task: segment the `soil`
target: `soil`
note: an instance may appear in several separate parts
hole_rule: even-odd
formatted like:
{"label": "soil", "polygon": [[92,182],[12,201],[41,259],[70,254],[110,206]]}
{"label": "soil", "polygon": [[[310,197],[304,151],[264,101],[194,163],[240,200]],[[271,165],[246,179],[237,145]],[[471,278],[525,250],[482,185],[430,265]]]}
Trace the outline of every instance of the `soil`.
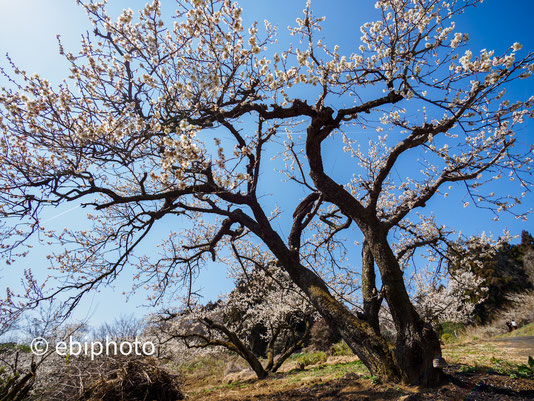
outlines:
{"label": "soil", "polygon": [[280,372],[263,380],[257,380],[241,371],[241,376],[231,380],[207,378],[203,380],[186,380],[184,387],[188,400],[195,401],[317,401],[376,401],[380,400],[423,401],[437,400],[448,401],[534,401],[534,377],[515,377],[497,370],[501,361],[508,361],[512,363],[525,363],[530,355],[534,355],[534,337],[514,337],[485,340],[480,340],[447,348],[450,355],[445,355],[450,364],[444,371],[447,379],[442,386],[434,389],[426,389],[390,384],[375,383],[355,362],[355,356],[337,357],[329,357],[326,364],[308,368],[304,371],[299,371],[294,363],[289,362],[283,366]]}
{"label": "soil", "polygon": [[[387,384],[374,384],[367,378],[354,373],[349,373],[341,378],[323,381],[319,378],[292,384],[284,380],[284,376],[292,373],[278,375],[261,381],[251,380],[229,387],[221,387],[208,392],[203,392],[189,395],[188,399],[198,401],[253,401],[314,401],[318,400],[331,401],[352,401],[356,400],[367,401],[389,400],[410,401],[424,401],[437,400],[450,401],[454,400],[477,401],[521,401],[534,400],[534,379],[514,378],[492,372],[477,371],[461,373],[461,365],[452,365],[445,369],[448,381],[440,387],[435,389],[425,389]],[[284,383],[281,387],[281,378]]]}

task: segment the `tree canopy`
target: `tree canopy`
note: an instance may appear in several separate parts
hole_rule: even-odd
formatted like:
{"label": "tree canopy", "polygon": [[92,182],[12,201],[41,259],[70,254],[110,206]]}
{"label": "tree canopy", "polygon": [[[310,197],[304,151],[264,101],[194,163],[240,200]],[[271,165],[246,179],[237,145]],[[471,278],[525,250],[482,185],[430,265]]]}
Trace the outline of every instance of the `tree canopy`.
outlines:
{"label": "tree canopy", "polygon": [[[463,183],[474,204],[499,212],[508,211],[524,219],[524,213],[515,209],[529,185],[532,149],[517,145],[516,127],[533,114],[534,99],[508,99],[505,88],[513,81],[528,78],[534,69],[534,55],[516,42],[501,54],[485,49],[475,55],[468,47],[468,34],[455,31],[454,18],[480,0],[378,0],[379,20],[361,26],[361,44],[348,53],[326,46],[320,36],[321,18],[314,16],[310,2],[289,32],[300,40],[289,49],[277,49],[276,29],[270,22],[243,27],[241,7],[229,0],[176,0],[177,11],[170,25],[162,18],[160,1],[154,0],[137,15],[127,9],[114,21],[106,11],[105,2],[81,2],[95,29],[83,38],[79,55],[59,47],[70,64],[70,75],[59,87],[14,65],[8,76],[13,85],[0,89],[0,212],[5,222],[1,245],[8,261],[24,251],[24,242],[35,233],[63,247],[50,258],[63,284],[49,293],[33,295],[38,288],[28,272],[29,302],[67,292],[69,307],[75,307],[83,295],[113,281],[121,271],[134,277],[136,285],[152,287],[154,303],[181,284],[188,290],[200,269],[211,261],[237,263],[268,257],[268,263],[286,273],[330,326],[338,332],[372,372],[388,380],[425,384],[438,383],[441,373],[431,362],[442,354],[437,336],[416,310],[408,294],[403,268],[415,249],[438,244],[453,231],[436,223],[425,204],[438,195],[447,196],[455,183]],[[273,155],[284,162],[283,174],[307,195],[290,211],[267,207],[259,189],[273,184],[264,172]],[[90,211],[86,230],[48,231],[40,216],[44,209],[70,202],[81,204]],[[162,220],[173,230],[153,254],[138,255],[137,250]],[[385,300],[397,332],[393,345],[380,334],[378,311]],[[348,158],[346,179],[331,175],[323,155],[327,149]],[[355,246],[348,230],[358,230],[365,239],[361,264],[345,256]],[[496,193],[491,183],[506,176],[518,184],[518,194]],[[361,289],[360,310],[355,314],[346,306],[354,289]],[[18,311],[13,295],[8,294],[2,313]],[[174,230],[177,218],[190,222],[188,229]],[[291,227],[288,233],[279,229],[280,220]],[[285,189],[277,182],[275,192]]]}

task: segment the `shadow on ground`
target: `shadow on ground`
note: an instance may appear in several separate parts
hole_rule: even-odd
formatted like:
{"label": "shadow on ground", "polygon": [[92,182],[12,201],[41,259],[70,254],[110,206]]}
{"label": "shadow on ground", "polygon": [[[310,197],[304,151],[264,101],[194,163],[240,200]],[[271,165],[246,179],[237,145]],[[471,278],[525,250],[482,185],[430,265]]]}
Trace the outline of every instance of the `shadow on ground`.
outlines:
{"label": "shadow on ground", "polygon": [[341,378],[324,381],[319,378],[309,382],[300,383],[276,389],[276,378],[269,379],[259,382],[252,382],[231,388],[220,389],[209,394],[203,394],[190,399],[208,401],[220,400],[233,401],[314,401],[318,400],[325,401],[373,401],[384,400],[417,401],[437,400],[450,401],[454,400],[477,401],[517,401],[534,400],[534,378],[512,378],[503,374],[499,374],[484,368],[463,372],[461,365],[451,365],[446,371],[448,379],[447,383],[436,389],[423,389],[403,387],[386,384],[375,384],[367,377],[350,372]]}

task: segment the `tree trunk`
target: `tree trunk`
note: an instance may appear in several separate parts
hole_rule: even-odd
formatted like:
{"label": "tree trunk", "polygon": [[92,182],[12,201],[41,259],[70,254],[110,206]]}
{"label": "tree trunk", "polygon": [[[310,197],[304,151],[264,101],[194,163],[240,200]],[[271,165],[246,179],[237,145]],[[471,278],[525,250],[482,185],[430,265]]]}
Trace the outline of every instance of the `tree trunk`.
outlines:
{"label": "tree trunk", "polygon": [[310,334],[313,322],[311,316],[306,318],[306,322],[305,331],[301,337],[290,346],[281,353],[274,364],[271,364],[271,368],[265,370],[276,372],[281,366],[294,352],[300,348],[304,347],[305,343],[308,338]]}
{"label": "tree trunk", "polygon": [[295,284],[305,293],[312,304],[332,329],[337,330],[350,348],[362,361],[372,374],[380,377],[385,381],[399,382],[403,379],[397,366],[389,343],[373,329],[369,323],[360,319],[341,302],[333,297],[324,281],[316,274],[299,262],[298,253],[290,250],[270,225],[269,221],[260,208],[253,205],[252,207],[258,222],[254,222],[243,213],[235,212],[243,224],[255,232],[265,243],[277,258],[280,266],[288,273]]}
{"label": "tree trunk", "polygon": [[390,345],[384,338],[377,334],[368,322],[360,320],[357,316],[347,309],[347,307],[332,296],[323,280],[310,270],[298,264],[286,269],[294,281],[308,297],[314,306],[330,326],[339,332],[349,347],[362,361],[372,374],[380,377],[385,381],[399,382],[402,376],[395,362]]}
{"label": "tree trunk", "polygon": [[275,231],[271,229],[267,221],[260,227],[249,224],[277,257],[280,265],[290,276],[295,283],[305,294],[330,327],[338,331],[349,347],[362,361],[372,374],[381,377],[384,381],[401,382],[430,386],[435,385],[441,380],[440,371],[432,367],[432,360],[441,354],[439,341],[432,329],[425,326],[413,307],[406,291],[402,277],[402,273],[393,253],[386,242],[379,242],[377,238],[370,236],[369,246],[382,276],[384,292],[392,313],[398,333],[396,344],[393,348],[367,321],[360,319],[341,302],[333,297],[324,281],[309,269],[301,265],[296,255],[288,249]]}
{"label": "tree trunk", "polygon": [[366,236],[375,261],[380,271],[383,284],[383,291],[389,307],[397,332],[397,336],[394,351],[394,356],[396,363],[400,370],[404,382],[426,386],[436,386],[442,379],[442,370],[433,367],[433,360],[441,355],[441,349],[439,340],[430,323],[424,322],[418,314],[413,306],[406,289],[403,278],[403,273],[393,252],[388,244],[386,234],[381,232],[377,236],[376,230]]}
{"label": "tree trunk", "polygon": [[380,335],[379,320],[379,312],[381,305],[381,299],[376,288],[376,277],[374,263],[374,258],[368,243],[364,240],[362,251],[362,288],[363,302],[364,316],[376,333]]}
{"label": "tree trunk", "polygon": [[261,363],[258,359],[247,347],[243,345],[236,335],[235,338],[230,339],[234,344],[238,343],[242,346],[238,347],[239,350],[239,354],[244,358],[255,373],[258,379],[263,379],[267,377],[268,373],[263,367]]}
{"label": "tree trunk", "polygon": [[442,379],[442,370],[433,367],[433,360],[441,355],[440,342],[430,324],[424,322],[416,312],[406,291],[400,267],[386,240],[378,243],[370,242],[369,244],[381,273],[384,291],[397,331],[397,337],[393,348],[368,322],[359,319],[331,295],[323,281],[311,271],[301,266],[287,270],[297,285],[307,294],[310,300],[330,326],[338,330],[347,344],[369,369],[372,375],[376,375],[387,381],[402,381],[408,384],[416,384],[429,387],[438,385]]}
{"label": "tree trunk", "polygon": [[[441,370],[433,368],[433,359],[441,355],[440,343],[430,325],[425,325],[415,310],[407,293],[403,278],[403,273],[387,241],[387,231],[381,224],[373,208],[365,207],[347,191],[324,172],[321,150],[321,142],[338,126],[332,117],[334,111],[330,108],[323,108],[313,119],[307,129],[306,152],[310,168],[310,176],[317,188],[328,201],[338,206],[345,215],[350,217],[359,227],[367,240],[375,262],[379,269],[383,284],[382,289],[393,317],[397,332],[396,342],[393,351],[394,363],[387,362],[382,366],[396,366],[389,372],[395,372],[405,383],[432,386],[437,385],[441,379]],[[324,302],[328,305],[316,307],[332,327],[338,327],[340,332],[351,348],[356,349],[358,345],[353,345],[345,337],[353,335],[357,337],[355,330],[362,330],[360,321],[343,316],[347,321],[340,326],[323,314],[322,309],[334,308],[333,303]],[[383,338],[375,333],[368,324],[375,337],[385,342]],[[369,344],[365,344],[367,349],[377,349]]]}
{"label": "tree trunk", "polygon": [[225,335],[228,341],[213,340],[210,344],[224,346],[240,355],[249,365],[256,374],[259,380],[268,377],[268,372],[263,367],[261,363],[253,352],[249,350],[247,346],[241,341],[237,335],[222,324],[217,323],[210,319],[204,317],[203,321],[209,328],[214,329]]}
{"label": "tree trunk", "polygon": [[253,353],[248,353],[243,356],[249,365],[254,371],[258,379],[263,379],[267,377],[268,376],[268,372],[264,370],[264,369],[261,363],[256,357]]}

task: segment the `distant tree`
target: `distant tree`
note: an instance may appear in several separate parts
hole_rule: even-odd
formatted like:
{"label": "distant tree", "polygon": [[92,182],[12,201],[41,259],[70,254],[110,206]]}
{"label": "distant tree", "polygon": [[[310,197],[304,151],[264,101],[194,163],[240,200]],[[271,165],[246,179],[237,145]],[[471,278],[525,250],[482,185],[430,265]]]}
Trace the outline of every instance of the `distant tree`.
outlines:
{"label": "distant tree", "polygon": [[134,339],[142,335],[144,328],[144,322],[137,318],[132,314],[130,315],[124,315],[115,319],[111,323],[106,322],[92,332],[95,338],[104,339],[107,337],[115,339]]}
{"label": "distant tree", "polygon": [[[94,34],[85,36],[79,56],[61,49],[71,67],[69,79],[56,89],[41,76],[30,76],[16,65],[9,76],[11,87],[0,90],[0,211],[6,222],[1,246],[10,262],[32,232],[61,245],[64,250],[53,255],[52,262],[64,284],[49,296],[69,292],[68,304],[74,308],[83,295],[113,281],[118,274],[137,265],[136,284],[153,286],[155,303],[179,282],[189,289],[201,266],[221,259],[231,249],[232,239],[245,236],[271,254],[281,275],[286,273],[333,330],[337,331],[373,374],[387,380],[426,385],[438,384],[442,373],[432,365],[441,352],[438,336],[416,310],[409,295],[402,267],[390,241],[401,233],[413,233],[413,248],[427,244],[426,235],[419,235],[426,217],[422,213],[430,199],[456,190],[455,182],[465,184],[473,204],[496,211],[512,211],[522,195],[495,194],[485,185],[505,176],[526,188],[532,159],[529,149],[517,145],[515,127],[531,116],[534,97],[518,101],[506,97],[505,90],[513,80],[529,77],[534,69],[534,55],[515,43],[500,55],[485,49],[476,55],[465,47],[469,36],[455,31],[454,18],[479,0],[378,0],[379,20],[362,26],[362,46],[344,54],[337,45],[330,49],[317,37],[322,19],[314,17],[310,3],[290,31],[300,42],[275,54],[264,47],[277,46],[272,25],[243,27],[241,7],[229,0],[178,0],[175,24],[167,28],[161,16],[161,3],[156,0],[146,5],[135,22],[132,10],[126,10],[114,22],[100,2],[81,2],[94,26]],[[338,261],[340,248],[352,249],[354,240],[342,236],[354,227],[365,239],[361,278],[363,313],[354,315],[336,289],[355,275]],[[72,201],[92,210],[87,228],[56,233],[45,229],[41,212]],[[138,256],[137,252],[163,220],[171,227],[178,227],[176,215],[191,222],[193,229],[174,232],[162,246],[162,255]],[[267,157],[282,157],[292,186],[273,185],[265,171]],[[385,300],[397,333],[393,345],[380,333],[378,306]],[[262,196],[266,191],[294,195],[290,213],[268,207]],[[328,151],[347,160],[345,175],[334,176],[324,154]],[[12,311],[13,303],[5,302],[2,313]],[[416,159],[418,168],[401,168]],[[304,130],[301,141],[294,132]]]}
{"label": "distant tree", "polygon": [[528,248],[534,247],[534,239],[530,233],[528,231],[524,230],[521,233],[521,241],[520,245],[523,247]]}
{"label": "distant tree", "polygon": [[469,323],[487,323],[493,318],[494,314],[507,305],[509,296],[529,290],[534,284],[531,279],[532,273],[529,266],[529,256],[534,247],[529,244],[529,234],[523,231],[521,244],[511,244],[512,238],[509,233],[495,241],[484,234],[467,238],[461,237],[453,241],[443,240],[432,249],[430,260],[441,268],[421,271],[416,273],[416,304],[426,311],[425,316],[435,316],[434,320]]}
{"label": "distant tree", "polygon": [[[523,267],[525,271],[528,275],[530,284],[534,287],[534,240],[532,236],[528,233],[528,239],[526,242],[522,236],[521,248],[522,246],[523,253],[522,257]],[[525,231],[522,232],[525,233]]]}
{"label": "distant tree", "polygon": [[470,323],[474,317],[475,311],[475,307],[484,300],[488,291],[488,287],[484,287],[484,279],[467,270],[462,270],[458,269],[452,272],[444,272],[438,275],[425,272],[416,276],[417,291],[415,297],[415,305],[421,315],[428,321],[432,322],[437,326],[442,323],[446,322],[463,323]]}
{"label": "distant tree", "polygon": [[[237,354],[247,362],[259,378],[264,378],[271,372],[276,372],[287,358],[307,344],[313,322],[314,311],[307,299],[293,283],[286,274],[278,270],[257,270],[239,278],[236,288],[226,297],[218,302],[196,307],[180,313],[163,315],[164,324],[158,327],[170,337],[182,340],[188,347],[197,348],[222,347]],[[255,343],[259,340],[266,344],[265,355],[255,352]],[[263,356],[266,359],[264,365],[260,360]]]}

